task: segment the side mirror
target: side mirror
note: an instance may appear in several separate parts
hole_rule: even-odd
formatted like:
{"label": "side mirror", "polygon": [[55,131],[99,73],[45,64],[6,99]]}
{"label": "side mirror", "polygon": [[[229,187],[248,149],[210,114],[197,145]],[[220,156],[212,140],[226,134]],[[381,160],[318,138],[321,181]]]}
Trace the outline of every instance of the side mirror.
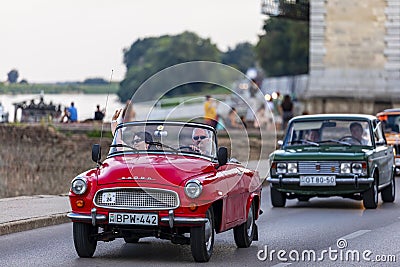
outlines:
{"label": "side mirror", "polygon": [[218,150],[217,155],[219,166],[222,166],[226,164],[228,160],[228,151],[226,147],[220,147]]}
{"label": "side mirror", "polygon": [[92,160],[97,163],[99,163],[101,158],[101,148],[100,144],[94,144],[92,147]]}

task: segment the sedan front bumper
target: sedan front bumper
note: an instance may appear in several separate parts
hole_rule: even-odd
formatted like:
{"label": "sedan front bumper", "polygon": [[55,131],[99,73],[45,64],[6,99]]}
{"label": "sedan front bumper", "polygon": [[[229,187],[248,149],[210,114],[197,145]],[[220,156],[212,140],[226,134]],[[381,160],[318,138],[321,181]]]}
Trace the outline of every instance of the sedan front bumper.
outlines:
{"label": "sedan front bumper", "polygon": [[[336,177],[336,185],[344,185],[353,184],[357,186],[357,185],[364,184],[371,184],[375,181],[373,177],[366,177],[368,178],[363,177],[361,178],[357,176],[355,176],[351,178],[347,177],[346,178]],[[267,180],[270,183],[280,185],[284,185],[288,184],[295,185],[299,185],[300,183],[300,178],[286,177],[285,177],[280,176],[276,178],[268,177]]]}

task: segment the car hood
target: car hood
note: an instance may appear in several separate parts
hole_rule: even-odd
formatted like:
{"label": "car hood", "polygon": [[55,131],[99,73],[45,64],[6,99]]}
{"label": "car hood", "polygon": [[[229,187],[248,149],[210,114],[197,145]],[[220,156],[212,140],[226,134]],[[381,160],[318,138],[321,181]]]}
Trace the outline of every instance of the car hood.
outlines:
{"label": "car hood", "polygon": [[117,183],[150,184],[156,184],[176,186],[180,185],[184,181],[191,177],[209,173],[211,174],[215,173],[215,169],[214,164],[210,161],[202,158],[178,155],[154,155],[132,154],[134,155],[116,156],[106,159],[103,163],[99,171],[98,180],[99,185],[113,184]]}
{"label": "car hood", "polygon": [[281,150],[278,150],[272,153],[270,156],[272,160],[308,160],[312,161],[319,160],[365,160],[366,156],[371,150],[360,147],[345,148],[343,147],[330,147],[328,148],[311,148],[313,149],[305,148],[297,148]]}

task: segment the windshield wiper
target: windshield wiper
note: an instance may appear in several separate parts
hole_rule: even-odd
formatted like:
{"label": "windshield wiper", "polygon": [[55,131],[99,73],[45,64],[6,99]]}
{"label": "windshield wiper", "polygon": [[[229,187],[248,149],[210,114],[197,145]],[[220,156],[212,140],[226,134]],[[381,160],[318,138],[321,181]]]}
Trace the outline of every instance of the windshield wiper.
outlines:
{"label": "windshield wiper", "polygon": [[288,144],[303,143],[309,144],[314,146],[318,146],[316,147],[320,146],[319,143],[314,142],[304,139],[298,139],[300,140],[295,140],[288,142]]}
{"label": "windshield wiper", "polygon": [[319,143],[325,143],[332,142],[348,146],[352,146],[352,144],[347,142],[341,141],[334,139],[329,139],[327,140],[322,141]]}
{"label": "windshield wiper", "polygon": [[[177,153],[180,151],[172,147],[157,141],[153,141],[151,142],[146,142],[147,144],[152,145],[163,147],[165,147],[172,150],[173,151]],[[150,150],[152,150],[151,148]]]}

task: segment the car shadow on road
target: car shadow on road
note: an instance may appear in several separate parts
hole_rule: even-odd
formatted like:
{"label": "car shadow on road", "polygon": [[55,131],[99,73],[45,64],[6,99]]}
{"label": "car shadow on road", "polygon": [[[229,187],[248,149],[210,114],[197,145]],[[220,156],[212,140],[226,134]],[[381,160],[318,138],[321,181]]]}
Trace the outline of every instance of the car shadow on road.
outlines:
{"label": "car shadow on road", "polygon": [[292,209],[301,208],[311,208],[334,209],[364,209],[363,206],[362,201],[352,200],[353,199],[348,199],[337,197],[332,197],[328,198],[313,198],[308,201],[289,200],[287,203],[286,208],[294,208]]}

